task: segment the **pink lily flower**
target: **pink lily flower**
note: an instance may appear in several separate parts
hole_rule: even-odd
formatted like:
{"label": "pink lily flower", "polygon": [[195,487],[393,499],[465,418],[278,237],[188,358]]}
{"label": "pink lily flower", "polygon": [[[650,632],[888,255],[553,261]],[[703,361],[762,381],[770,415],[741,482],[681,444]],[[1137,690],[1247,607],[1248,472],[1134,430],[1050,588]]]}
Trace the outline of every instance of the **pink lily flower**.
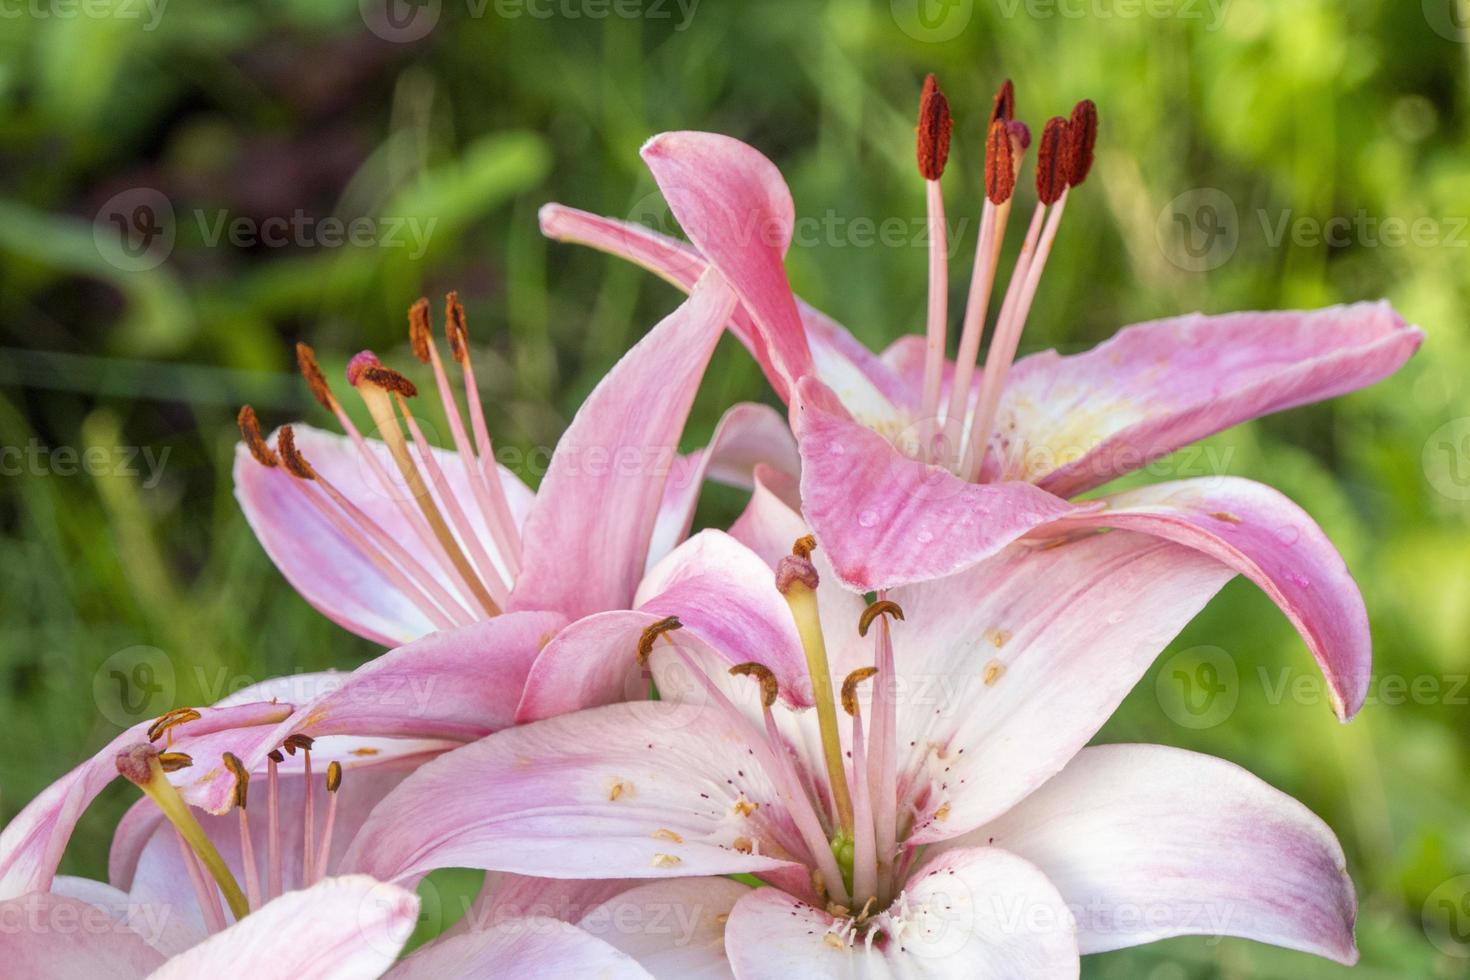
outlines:
{"label": "pink lily flower", "polygon": [[[956,576],[894,589],[871,605],[839,585],[822,551],[809,551],[801,518],[779,498],[779,476],[763,473],[747,512],[728,534],[707,530],[671,554],[651,575],[675,596],[691,581],[708,597],[727,595],[729,634],[761,636],[758,660],[663,620],[645,628],[635,621],[561,657],[599,675],[644,658],[663,700],[608,704],[503,731],[424,765],[387,796],[365,822],[347,859],[386,881],[410,878],[444,865],[553,877],[642,879],[637,898],[723,920],[723,940],[683,951],[683,969],[750,977],[821,976],[1076,977],[1080,956],[1189,933],[1242,936],[1351,963],[1356,902],[1341,848],[1329,828],[1300,804],[1228,762],[1158,745],[1085,746],[1159,652],[1234,573],[1197,549],[1128,530],[1009,545]],[[673,955],[672,943],[650,928],[635,931],[622,948],[648,958]],[[766,884],[753,890],[719,876],[753,874]]]}
{"label": "pink lily flower", "polygon": [[[313,778],[312,762],[334,754],[325,744],[294,734],[270,759],[257,782],[233,753],[225,756],[233,814],[195,813],[169,775],[192,768],[193,759],[176,746],[201,746],[222,732],[198,733],[232,712],[229,706],[154,723],[159,736],[194,725],[165,752],[148,741],[125,744],[108,759],[114,770],[142,788],[145,795],[116,829],[107,883],[77,878],[48,878],[44,885],[0,902],[0,916],[17,928],[0,929],[0,954],[18,975],[57,977],[196,977],[204,974],[328,978],[475,976],[528,968],[557,972],[588,970],[618,977],[647,977],[630,957],[571,924],[536,915],[502,916],[472,936],[435,941],[394,967],[395,961],[418,920],[419,899],[412,893],[354,872],[344,855],[371,808],[399,783],[414,757],[360,740],[347,755],[365,762],[348,778],[341,761],[333,759]],[[52,837],[58,856],[71,832]],[[527,884],[508,884],[499,889],[512,894]],[[64,787],[75,797],[76,780]],[[252,712],[265,702],[246,702]]]}
{"label": "pink lily flower", "polygon": [[1098,117],[1090,101],[1047,123],[1037,149],[1037,202],[981,367],[976,362],[1029,131],[1016,120],[1010,82],[998,93],[987,133],[986,203],[956,361],[945,357],[947,270],[940,179],[948,153],[949,109],[931,78],[921,106],[918,155],[930,217],[930,302],[926,335],[903,337],[880,355],[869,352],[839,324],[794,297],[783,267],[795,220],[791,195],[775,166],[756,150],[727,136],[676,131],[651,138],[641,152],[692,246],[629,224],[550,204],[541,211],[543,233],[631,259],[684,290],[713,267],[741,298],[730,325],[788,404],[801,452],[803,510],[841,581],[859,592],[890,588],[964,571],[1028,534],[1061,535],[1107,527],[1183,544],[1252,579],[1284,610],[1326,675],[1336,714],[1345,720],[1359,710],[1370,682],[1371,644],[1363,600],[1342,559],[1310,515],[1272,488],[1238,478],[1185,479],[1079,501],[1077,497],[1198,439],[1261,415],[1340,395],[1375,382],[1398,370],[1424,339],[1385,303],[1364,303],[1312,311],[1188,315],[1131,326],[1091,351],[1067,357],[1048,350],[1016,361],[1015,354],[1070,193],[1089,173]]}
{"label": "pink lily flower", "polygon": [[463,377],[465,417],[431,328],[427,301],[420,300],[409,313],[412,349],[432,369],[454,448],[431,447],[411,407],[417,386],[366,351],[352,358],[346,376],[376,422],[375,440],[357,429],[306,345],[298,345],[299,365],[315,398],[339,420],[346,437],[298,425],[264,438],[249,406],[241,412],[242,441],[235,456],[236,494],[253,529],[279,568],[309,603],[351,631],[390,646],[519,610],[555,611],[570,617],[626,606],[647,566],[688,535],[699,490],[706,477],[748,485],[752,461],[772,462],[797,471],[794,441],[774,410],[741,404],[727,412],[708,447],[686,458],[675,453],[695,391],[736,299],[716,275],[635,345],[588,397],[557,447],[536,493],[498,463],[477,390],[463,308],[452,293],[445,312],[449,350]]}

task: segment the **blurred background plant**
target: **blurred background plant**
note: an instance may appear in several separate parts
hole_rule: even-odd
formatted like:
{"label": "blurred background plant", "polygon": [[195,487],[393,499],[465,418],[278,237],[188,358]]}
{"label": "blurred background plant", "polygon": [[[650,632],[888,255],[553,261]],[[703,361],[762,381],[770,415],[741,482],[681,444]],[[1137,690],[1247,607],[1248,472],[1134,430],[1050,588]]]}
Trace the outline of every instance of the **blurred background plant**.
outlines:
{"label": "blurred background plant", "polygon": [[[1297,635],[1253,586],[1234,582],[1162,658],[1100,738],[1186,745],[1233,759],[1306,802],[1340,833],[1361,898],[1359,977],[1466,976],[1470,954],[1470,608],[1470,336],[1466,330],[1470,203],[1466,110],[1470,17],[1458,0],[830,0],[682,0],[293,0],[265,5],[203,0],[7,0],[0,7],[0,602],[1,819],[128,723],[274,675],[357,665],[377,652],[311,611],[264,558],[230,496],[234,409],[251,401],[270,424],[299,417],[326,422],[293,374],[292,342],[311,341],[332,371],[363,346],[409,366],[403,311],[417,295],[459,288],[469,307],[482,387],[500,445],[550,447],[595,379],[679,297],[639,269],[539,237],[535,209],[549,199],[674,229],[636,153],[660,129],[703,128],[745,138],[775,159],[792,185],[802,223],[788,265],[797,290],[876,347],[923,325],[923,200],[912,157],[913,114],[923,72],[936,71],[957,113],[956,139],[946,183],[956,269],[968,269],[979,205],[983,122],[1000,79],[1017,79],[1020,114],[1034,125],[1090,96],[1103,111],[1097,170],[1070,210],[1024,344],[1080,350],[1128,323],[1191,310],[1302,307],[1384,297],[1430,334],[1424,351],[1398,376],[1370,391],[1252,424],[1152,466],[1149,479],[1231,473],[1271,482],[1308,507],[1341,548],[1362,585],[1374,623],[1378,688],[1357,722],[1337,726]],[[1184,939],[1088,959],[1095,977],[1339,976],[1341,967],[1243,942]],[[700,444],[727,403],[771,397],[747,356],[723,341],[687,441]],[[110,825],[130,797],[116,790],[90,812],[65,869],[102,875]],[[702,502],[702,520],[727,523],[741,496],[714,490]]]}

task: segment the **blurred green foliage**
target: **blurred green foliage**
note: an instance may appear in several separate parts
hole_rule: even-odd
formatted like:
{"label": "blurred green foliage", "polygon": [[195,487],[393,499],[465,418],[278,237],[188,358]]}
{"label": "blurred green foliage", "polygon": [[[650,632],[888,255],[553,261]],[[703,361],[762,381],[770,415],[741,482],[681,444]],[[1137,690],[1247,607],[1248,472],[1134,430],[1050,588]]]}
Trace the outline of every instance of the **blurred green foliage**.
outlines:
{"label": "blurred green foliage", "polygon": [[[1099,103],[1104,121],[1095,176],[1073,201],[1023,344],[1078,350],[1129,322],[1193,310],[1300,307],[1386,296],[1430,337],[1402,374],[1371,390],[1246,426],[1155,467],[1148,479],[1227,472],[1272,482],[1315,514],[1360,579],[1373,620],[1380,694],[1349,727],[1334,722],[1298,636],[1250,584],[1234,582],[1165,654],[1100,738],[1184,745],[1233,759],[1306,802],[1340,833],[1361,898],[1359,977],[1465,976],[1468,947],[1445,939],[1470,921],[1451,880],[1470,871],[1470,651],[1470,431],[1441,428],[1467,415],[1467,57],[1452,0],[1153,0],[929,0],[919,22],[913,0],[592,3],[429,0],[439,20],[417,41],[386,39],[372,0],[130,2],[86,7],[29,0],[7,6],[0,32],[0,446],[168,452],[156,482],[115,465],[67,476],[58,460],[0,478],[0,713],[8,722],[0,766],[0,820],[119,730],[100,706],[109,657],[142,644],[173,665],[172,703],[196,703],[263,676],[359,664],[376,651],[315,614],[270,566],[233,504],[229,472],[235,407],[252,401],[268,423],[322,415],[292,377],[291,342],[310,340],[333,372],[362,346],[408,365],[402,311],[419,294],[459,288],[469,305],[482,385],[500,443],[550,446],[594,381],[678,296],[639,270],[539,238],[535,209],[547,199],[669,226],[636,153],[646,136],[670,128],[717,129],[756,144],[782,167],[808,230],[788,261],[797,290],[877,347],[923,323],[922,190],[912,167],[912,116],[923,72],[937,71],[957,114],[946,191],[957,271],[967,269],[981,191],[982,124],[1001,77],[1017,79],[1020,115],[1035,126],[1085,96]],[[1088,959],[1091,977],[1338,976],[1341,967],[1245,942],[1183,939]],[[315,219],[418,220],[429,231],[422,250],[383,243],[236,245],[212,235],[218,215],[258,222],[299,213]],[[161,193],[174,214],[167,260],[141,269],[106,215],[145,188]],[[696,445],[730,401],[771,398],[743,352],[723,343],[688,438]],[[110,825],[130,797],[115,789],[85,818],[66,869],[102,874]],[[1194,272],[1180,233],[1210,233],[1198,202],[1227,202],[1237,240]],[[1224,704],[1193,716],[1174,685],[1186,676],[1223,685]],[[1364,220],[1427,221],[1428,234],[1395,243]],[[715,492],[702,517],[726,522],[740,499]],[[888,219],[913,232],[878,242],[862,227]],[[1349,219],[1331,242],[1312,238],[1313,222]]]}

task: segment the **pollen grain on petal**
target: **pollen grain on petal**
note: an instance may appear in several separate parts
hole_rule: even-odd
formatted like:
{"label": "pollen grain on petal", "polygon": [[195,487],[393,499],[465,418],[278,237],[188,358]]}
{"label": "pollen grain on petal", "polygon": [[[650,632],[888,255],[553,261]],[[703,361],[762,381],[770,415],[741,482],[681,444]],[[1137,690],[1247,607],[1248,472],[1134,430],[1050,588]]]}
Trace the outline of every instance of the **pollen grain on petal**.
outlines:
{"label": "pollen grain on petal", "polygon": [[410,343],[415,356],[421,363],[428,363],[431,357],[432,337],[429,302],[426,297],[419,297],[408,310],[408,316]]}
{"label": "pollen grain on petal", "polygon": [[860,616],[858,628],[860,636],[865,636],[875,620],[881,615],[888,615],[900,621],[904,620],[904,611],[894,600],[880,599],[869,605]]}
{"label": "pollen grain on petal", "polygon": [[634,787],[632,783],[622,779],[614,779],[610,786],[608,798],[610,802],[614,802],[625,796],[630,797],[634,796]]}
{"label": "pollen grain on petal", "polygon": [[952,121],[947,100],[939,87],[934,75],[930,73],[925,80],[921,96],[917,129],[916,152],[918,167],[925,180],[939,180],[947,163],[952,129]]}
{"label": "pollen grain on petal", "polygon": [[1068,121],[1060,117],[1054,117],[1045,124],[1040,142],[1036,166],[1036,184],[1038,196],[1042,204],[1051,205],[1059,199],[1067,186]]}
{"label": "pollen grain on petal", "polygon": [[743,854],[751,854],[754,849],[753,843],[749,837],[739,836],[732,841],[732,847],[737,851]]}
{"label": "pollen grain on petal", "polygon": [[296,349],[298,368],[316,401],[329,411],[333,410],[334,397],[317,360],[314,350],[308,345],[302,342],[297,342]]}
{"label": "pollen grain on petal", "polygon": [[1228,511],[1217,511],[1211,513],[1210,516],[1215,519],[1223,522],[1237,525],[1244,522],[1238,515]]}
{"label": "pollen grain on petal", "polygon": [[674,831],[666,828],[661,828],[653,832],[652,837],[656,839],[663,840],[679,844],[684,843],[684,839],[681,835]]}
{"label": "pollen grain on petal", "polygon": [[655,853],[652,863],[654,867],[661,868],[670,868],[678,865],[682,863],[682,859],[678,856],[665,853]]}
{"label": "pollen grain on petal", "polygon": [[316,480],[316,472],[296,446],[294,439],[294,431],[291,425],[282,425],[277,436],[277,449],[286,469],[294,476],[306,480]]}
{"label": "pollen grain on petal", "polygon": [[273,468],[279,465],[279,460],[276,454],[269,446],[262,435],[257,415],[249,404],[242,406],[237,415],[237,423],[241,433],[242,439],[253,457],[262,465]]}
{"label": "pollen grain on petal", "polygon": [[759,809],[759,804],[749,800],[743,795],[736,800],[732,807],[737,816],[748,817]]}
{"label": "pollen grain on petal", "polygon": [[773,706],[779,694],[779,688],[777,680],[773,672],[765,666],[756,662],[746,662],[730,668],[729,673],[734,676],[748,676],[755,677],[759,682],[763,706],[768,709]]}
{"label": "pollen grain on petal", "polygon": [[991,659],[987,664],[984,669],[982,677],[983,682],[987,687],[992,686],[999,681],[1007,669],[1005,664],[997,659]]}
{"label": "pollen grain on petal", "polygon": [[668,616],[651,624],[642,631],[637,647],[636,656],[639,666],[646,665],[651,654],[655,640],[662,634],[681,629],[683,625],[677,616]]}
{"label": "pollen grain on petal", "polygon": [[844,710],[850,715],[856,715],[858,710],[857,689],[858,685],[876,675],[878,672],[876,667],[869,666],[853,670],[845,679],[841,689],[840,699]]}
{"label": "pollen grain on petal", "polygon": [[997,649],[1002,648],[1010,640],[1013,635],[1011,631],[997,628],[986,631],[985,638]]}

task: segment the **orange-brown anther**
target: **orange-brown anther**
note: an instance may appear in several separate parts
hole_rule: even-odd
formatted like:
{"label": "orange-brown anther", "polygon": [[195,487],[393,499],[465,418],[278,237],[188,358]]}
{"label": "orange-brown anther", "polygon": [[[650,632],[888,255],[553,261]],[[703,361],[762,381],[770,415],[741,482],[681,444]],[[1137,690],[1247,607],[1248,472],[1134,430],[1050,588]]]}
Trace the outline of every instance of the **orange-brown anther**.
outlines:
{"label": "orange-brown anther", "polygon": [[327,410],[332,411],[334,399],[329,386],[316,358],[314,351],[308,344],[297,342],[296,349],[298,367],[313,397]]}
{"label": "orange-brown anther", "polygon": [[637,661],[640,666],[645,665],[651,655],[654,642],[661,634],[683,628],[677,616],[669,616],[654,623],[644,629],[640,637],[637,647]]}
{"label": "orange-brown anther", "polygon": [[860,616],[859,625],[859,634],[864,637],[876,619],[882,615],[890,615],[899,620],[904,620],[904,614],[902,609],[897,603],[890,600],[883,599],[876,601],[868,606]]}
{"label": "orange-brown anther", "polygon": [[1074,107],[1069,121],[1067,147],[1067,181],[1070,186],[1077,186],[1085,180],[1093,164],[1094,150],[1098,128],[1098,116],[1095,104],[1090,100],[1083,100]]}
{"label": "orange-brown anther", "polygon": [[328,767],[326,777],[326,787],[329,792],[335,793],[340,789],[343,771],[341,764],[337,761],[332,761]]}
{"label": "orange-brown anther", "polygon": [[921,97],[917,129],[916,154],[920,174],[927,180],[939,180],[947,163],[952,127],[952,121],[947,100],[939,88],[935,76],[931,73],[926,77]]}
{"label": "orange-brown anther", "polygon": [[253,457],[262,465],[273,468],[279,465],[279,458],[266,442],[261,432],[258,419],[251,405],[243,405],[237,415],[237,421],[243,440]]}
{"label": "orange-brown anther", "polygon": [[1043,205],[1051,205],[1059,199],[1067,186],[1067,163],[1068,121],[1060,117],[1053,117],[1046,124],[1041,137],[1036,166],[1036,185],[1039,199]]}
{"label": "orange-brown anther", "polygon": [[288,754],[294,755],[297,749],[302,749],[307,751],[311,750],[314,744],[314,739],[304,734],[296,733],[287,737],[283,742],[283,746]]}
{"label": "orange-brown anther", "polygon": [[193,760],[191,756],[181,752],[163,752],[158,755],[158,761],[164,772],[172,773],[193,766]]}
{"label": "orange-brown anther", "polygon": [[808,534],[796,539],[792,547],[792,554],[798,558],[807,559],[816,548],[816,541],[813,535]]}
{"label": "orange-brown anther", "polygon": [[856,692],[857,685],[877,674],[877,667],[864,667],[853,671],[848,675],[843,684],[840,697],[843,708],[850,715],[856,715],[858,708]]}
{"label": "orange-brown anther", "polygon": [[203,715],[194,708],[185,707],[171,710],[158,718],[149,728],[147,735],[150,742],[156,741],[171,729],[180,725],[200,719]]}
{"label": "orange-brown anther", "polygon": [[985,166],[985,178],[987,199],[993,204],[999,205],[1010,199],[1015,189],[1016,170],[1012,143],[1007,122],[998,119],[991,123],[987,135]]}
{"label": "orange-brown anther", "polygon": [[992,124],[999,120],[1008,122],[1014,119],[1015,109],[1014,85],[1010,79],[1006,79],[1001,85],[994,98],[990,120]]}
{"label": "orange-brown anther", "polygon": [[372,385],[405,398],[411,398],[417,395],[416,386],[402,374],[390,368],[379,366],[371,366],[363,369],[359,376],[359,382],[364,381]]}
{"label": "orange-brown anther", "polygon": [[267,754],[267,758],[278,765],[284,762],[284,756],[280,750],[276,749]]}
{"label": "orange-brown anther", "polygon": [[421,297],[409,308],[408,315],[410,341],[415,357],[425,364],[430,361],[432,338],[429,303],[426,297]]}
{"label": "orange-brown anther", "polygon": [[452,291],[446,295],[446,334],[452,355],[457,363],[464,364],[467,356],[468,344],[467,324],[465,311],[456,291]]}
{"label": "orange-brown anther", "polygon": [[250,775],[239,758],[231,752],[225,752],[222,756],[222,761],[225,767],[235,779],[235,786],[233,798],[233,804],[241,809],[246,809],[248,800],[248,791]]}
{"label": "orange-brown anther", "polygon": [[774,674],[770,669],[759,663],[749,662],[737,665],[729,669],[729,673],[734,676],[751,676],[756,678],[760,684],[762,700],[764,707],[769,708],[774,705],[779,693],[778,683]]}
{"label": "orange-brown anther", "polygon": [[280,429],[277,436],[277,449],[285,467],[292,475],[304,480],[316,480],[316,475],[314,469],[297,448],[294,441],[294,431],[291,425],[283,425]]}

